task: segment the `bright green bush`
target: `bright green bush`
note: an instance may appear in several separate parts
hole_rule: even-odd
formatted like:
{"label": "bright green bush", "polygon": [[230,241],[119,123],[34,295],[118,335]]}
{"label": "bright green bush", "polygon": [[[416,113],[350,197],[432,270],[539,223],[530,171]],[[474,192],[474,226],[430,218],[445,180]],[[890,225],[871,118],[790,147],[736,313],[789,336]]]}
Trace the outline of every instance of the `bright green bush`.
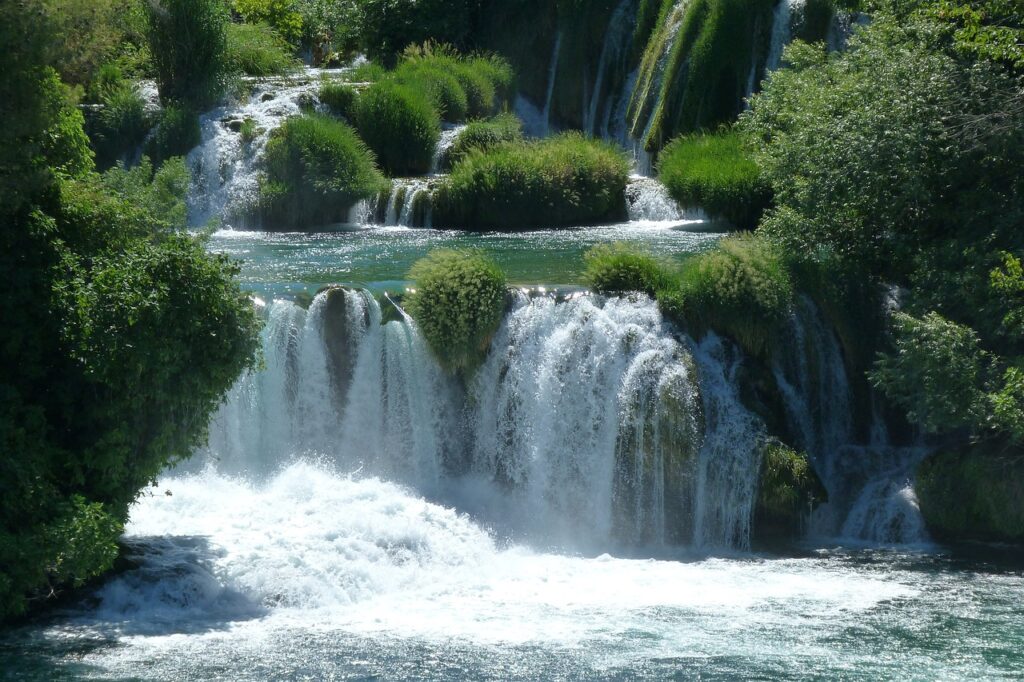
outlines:
{"label": "bright green bush", "polygon": [[424,174],[430,170],[435,148],[440,136],[440,117],[425,95],[415,89],[390,81],[381,81],[368,88],[359,98],[356,108],[356,121],[359,134],[376,155],[382,169],[391,176]]}
{"label": "bright green bush", "polygon": [[715,250],[692,258],[684,264],[677,297],[666,297],[672,316],[681,316],[691,332],[697,333],[712,330],[732,338],[751,355],[762,356],[767,352],[772,338],[789,316],[794,295],[790,274],[778,250],[763,239],[751,236],[739,236],[722,240]]}
{"label": "bright green bush", "polygon": [[398,82],[420,91],[429,99],[443,120],[453,122],[465,121],[468,111],[467,95],[458,78],[439,64],[426,61],[408,61],[401,64],[393,73],[393,78]]}
{"label": "bright green bush", "polygon": [[208,106],[222,95],[227,69],[227,11],[223,0],[154,0],[147,3],[148,37],[161,98],[165,103],[180,102],[196,107]]}
{"label": "bright green bush", "polygon": [[502,57],[495,55],[490,55],[483,57],[474,57],[468,61],[471,67],[489,80],[495,90],[495,106],[499,109],[511,107],[517,94],[517,81],[515,72],[511,65]]}
{"label": "bright green bush", "polygon": [[770,201],[770,188],[762,176],[756,163],[746,150],[742,135],[732,130],[709,134],[699,134],[679,137],[667,145],[658,158],[659,179],[665,184],[673,198],[683,206],[703,208],[709,215],[724,218],[740,229],[752,230]]}
{"label": "bright green bush", "polygon": [[260,213],[265,223],[270,227],[300,228],[343,221],[347,218],[348,211],[357,201],[375,195],[386,183],[374,164],[374,156],[350,126],[329,117],[314,114],[290,118],[272,134],[264,154],[264,177],[260,186]]}
{"label": "bright green bush", "polygon": [[298,9],[296,0],[231,0],[232,9],[249,25],[264,24],[272,28],[275,33],[293,45],[297,45],[303,36],[304,32],[302,13]]}
{"label": "bright green bush", "polygon": [[630,167],[620,150],[606,143],[586,139],[579,134],[571,133],[539,141],[512,143],[468,155],[456,165],[435,196],[434,224],[467,229],[522,229],[593,224],[623,219],[625,212],[624,193]]}
{"label": "bright green bush", "polygon": [[675,278],[669,267],[652,255],[638,251],[624,244],[597,245],[584,255],[586,266],[584,281],[597,292],[613,294],[626,292],[637,291],[653,296],[676,285]]}
{"label": "bright green bush", "polygon": [[339,116],[351,123],[355,120],[355,108],[359,93],[350,85],[344,83],[325,81],[321,85],[318,95],[320,102],[329,108],[332,114]]}
{"label": "bright green bush", "polygon": [[491,81],[486,71],[469,62],[455,62],[450,65],[451,71],[466,94],[468,115],[471,118],[485,118],[495,113],[496,93],[495,84]]}
{"label": "bright green bush", "polygon": [[489,120],[480,120],[469,123],[459,134],[448,151],[445,161],[449,165],[454,165],[470,154],[473,150],[486,151],[505,143],[522,141],[522,124],[518,117],[510,113],[506,113]]}
{"label": "bright green bush", "polygon": [[226,31],[226,58],[227,68],[233,73],[259,77],[281,75],[296,71],[300,67],[300,63],[293,55],[290,45],[265,24],[240,24],[228,23]]}
{"label": "bright green bush", "polygon": [[151,157],[156,164],[160,164],[166,159],[178,156],[184,156],[201,142],[201,132],[198,115],[189,109],[173,105],[167,105],[163,110],[160,120],[147,143],[145,149],[146,154]]}
{"label": "bright green bush", "polygon": [[491,340],[501,321],[507,302],[506,276],[491,260],[479,253],[470,251],[436,250],[416,263],[407,276],[413,281],[414,292],[406,298],[406,307],[416,322],[437,359],[447,370],[467,373],[475,369],[483,360]]}

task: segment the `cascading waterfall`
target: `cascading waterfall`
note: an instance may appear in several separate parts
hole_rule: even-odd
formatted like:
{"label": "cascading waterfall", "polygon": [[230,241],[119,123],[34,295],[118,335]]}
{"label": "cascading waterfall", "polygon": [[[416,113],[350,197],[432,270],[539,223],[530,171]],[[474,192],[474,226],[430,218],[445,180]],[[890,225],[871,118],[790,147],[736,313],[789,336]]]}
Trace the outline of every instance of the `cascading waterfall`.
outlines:
{"label": "cascading waterfall", "polygon": [[378,196],[373,204],[368,208],[366,222],[389,226],[416,227],[431,227],[432,206],[431,201],[431,180],[424,178],[397,178],[392,181],[389,191]]}
{"label": "cascading waterfall", "polygon": [[488,358],[466,390],[434,362],[414,323],[408,318],[382,325],[379,304],[366,292],[334,287],[318,295],[307,312],[287,300],[270,303],[264,335],[266,367],[242,377],[215,419],[205,457],[189,466],[213,462],[223,470],[263,479],[298,458],[326,462],[340,470],[396,480],[524,536],[577,546],[687,546],[712,549],[748,547],[763,428],[741,405],[733,385],[737,352],[711,335],[699,345],[673,336],[654,302],[645,297],[607,299],[580,294],[562,301],[520,294],[492,344]]}
{"label": "cascading waterfall", "polygon": [[686,220],[702,220],[706,218],[699,212],[684,212],[669,194],[667,188],[660,182],[652,178],[634,175],[626,186],[626,204],[629,221],[642,222],[664,222]]}
{"label": "cascading waterfall", "polygon": [[464,124],[454,125],[445,124],[445,125],[435,149],[432,159],[430,174],[435,176],[441,173],[448,163],[448,153],[458,137],[466,127]]}
{"label": "cascading waterfall", "polygon": [[765,69],[767,73],[779,68],[781,64],[783,51],[792,39],[792,25],[794,16],[802,10],[806,0],[780,0],[773,11],[773,22],[768,54]]}
{"label": "cascading waterfall", "polygon": [[550,132],[550,122],[551,108],[554,96],[560,58],[562,35],[560,30],[556,36],[550,64],[547,90],[544,107],[542,112],[543,132],[540,136],[547,136]]}
{"label": "cascading waterfall", "polygon": [[606,112],[604,118],[604,127],[607,128],[607,121],[614,99],[605,92],[605,80],[608,69],[615,64],[621,62],[627,53],[633,27],[632,19],[636,13],[636,0],[622,0],[611,16],[601,51],[593,90],[584,110],[583,131],[591,137],[598,133],[598,109],[603,98],[607,98]]}
{"label": "cascading waterfall", "polygon": [[797,445],[808,452],[829,494],[829,502],[816,510],[812,522],[812,531],[818,535],[875,543],[920,543],[928,540],[912,485],[913,469],[926,452],[923,448],[893,446],[889,442],[880,416],[876,414],[869,444],[857,444],[853,424],[853,399],[842,351],[834,334],[810,299],[800,298],[786,334],[793,351],[777,355],[773,362],[773,372],[782,397],[790,427],[798,441]]}

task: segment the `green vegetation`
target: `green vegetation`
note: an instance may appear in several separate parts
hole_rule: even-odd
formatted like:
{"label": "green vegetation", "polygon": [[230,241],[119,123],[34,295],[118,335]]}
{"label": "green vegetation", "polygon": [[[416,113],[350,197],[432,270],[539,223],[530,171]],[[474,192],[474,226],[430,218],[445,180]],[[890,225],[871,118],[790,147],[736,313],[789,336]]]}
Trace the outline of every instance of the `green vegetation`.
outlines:
{"label": "green vegetation", "polygon": [[223,0],[155,0],[147,4],[148,32],[150,51],[156,74],[161,98],[165,103],[178,102],[196,107],[208,105],[217,100],[223,92],[224,78],[228,70],[227,55],[227,15]]}
{"label": "green vegetation", "polygon": [[342,118],[351,123],[355,120],[355,111],[358,93],[352,86],[345,83],[326,81],[321,85],[318,95],[320,102],[327,106],[331,113]]}
{"label": "green vegetation", "polygon": [[396,81],[419,91],[429,99],[441,119],[452,122],[460,122],[465,120],[469,109],[467,94],[460,81],[454,74],[439,64],[421,60],[403,62],[392,75]]}
{"label": "green vegetation", "polygon": [[185,201],[190,181],[190,173],[184,159],[180,157],[168,159],[160,167],[155,169],[148,157],[143,157],[139,164],[129,169],[120,164],[102,174],[102,185],[128,204],[141,208],[152,218],[154,229],[162,231],[171,230],[183,230],[187,228],[187,209]]}
{"label": "green vegetation", "polygon": [[192,110],[174,105],[168,105],[163,109],[160,120],[147,143],[144,151],[158,164],[168,158],[185,155],[201,142],[201,132],[198,115]]}
{"label": "green vegetation", "polygon": [[364,0],[358,4],[357,17],[362,44],[372,59],[392,64],[408,45],[419,45],[431,40],[458,46],[465,45],[471,34],[472,22],[470,3],[466,0]]}
{"label": "green vegetation", "polygon": [[622,219],[625,213],[624,190],[630,168],[620,150],[606,143],[588,140],[577,134],[566,134],[540,141],[512,143],[469,154],[458,163],[435,197],[434,224],[469,229],[521,229],[594,224]]}
{"label": "green vegetation", "polygon": [[709,215],[723,217],[740,229],[749,230],[754,228],[770,199],[770,189],[746,148],[742,135],[733,129],[712,134],[698,134],[679,137],[665,147],[658,159],[659,179],[665,184],[673,198],[683,206],[703,208]]}
{"label": "green vegetation", "polygon": [[470,374],[483,360],[490,342],[500,323],[507,304],[506,276],[490,259],[479,253],[470,251],[436,250],[416,263],[407,277],[414,282],[414,292],[405,299],[406,307],[419,326],[432,351],[442,365],[450,371]]}
{"label": "green vegetation", "polygon": [[611,294],[636,291],[655,296],[678,285],[676,278],[667,265],[650,254],[638,252],[623,244],[598,245],[585,254],[586,269],[584,275],[585,282],[597,292]]}
{"label": "green vegetation", "polygon": [[89,135],[97,154],[97,165],[102,168],[109,167],[139,146],[144,140],[151,126],[150,116],[147,115],[145,103],[133,85],[124,81],[119,81],[102,87],[100,96],[103,109],[89,122]]}
{"label": "green vegetation", "polygon": [[466,157],[474,150],[487,151],[505,143],[522,141],[522,125],[518,117],[510,113],[505,113],[491,119],[471,122],[460,132],[448,152],[446,161],[448,165],[454,165]]}
{"label": "green vegetation", "polygon": [[93,171],[81,116],[45,59],[51,27],[27,4],[0,4],[0,40],[17,49],[0,52],[0,185],[4,199],[0,206],[0,267],[7,285],[0,290],[0,316],[6,325],[0,360],[7,369],[0,379],[0,584],[0,619],[8,619],[110,569],[129,506],[167,464],[188,455],[203,438],[209,416],[240,372],[252,363],[257,343],[258,320],[250,300],[237,287],[237,267],[224,257],[208,254],[200,240],[173,228],[180,223],[184,165],[169,164],[148,182],[149,170],[113,171],[102,178]]}
{"label": "green vegetation", "polygon": [[799,453],[772,439],[764,445],[755,515],[755,527],[760,538],[791,539],[798,537],[806,520],[815,506],[827,500],[827,493],[804,453]]}
{"label": "green vegetation", "polygon": [[390,81],[381,81],[371,86],[360,96],[356,106],[356,123],[361,137],[374,152],[383,170],[391,176],[423,174],[430,170],[435,147],[440,136],[440,117],[427,97],[418,90]]}
{"label": "green vegetation", "polygon": [[375,195],[386,183],[375,166],[373,154],[350,126],[326,116],[312,114],[290,118],[272,134],[264,155],[265,176],[261,181],[259,210],[265,224],[270,227],[299,228],[332,223],[346,220],[350,208],[358,201]]}
{"label": "green vegetation", "polygon": [[979,540],[1024,543],[1024,459],[1016,453],[976,447],[957,452],[941,452],[928,457],[917,469],[916,487],[921,509],[930,532],[938,538],[946,540]]}
{"label": "green vegetation", "polygon": [[225,58],[228,70],[233,73],[259,77],[287,74],[298,69],[301,63],[293,56],[291,47],[272,29],[264,24],[238,24],[228,23],[226,29],[226,39]]}
{"label": "green vegetation", "polygon": [[253,25],[262,24],[272,29],[275,34],[290,43],[297,45],[303,36],[303,17],[296,2],[292,0],[230,0],[232,10],[236,13],[248,24]]}

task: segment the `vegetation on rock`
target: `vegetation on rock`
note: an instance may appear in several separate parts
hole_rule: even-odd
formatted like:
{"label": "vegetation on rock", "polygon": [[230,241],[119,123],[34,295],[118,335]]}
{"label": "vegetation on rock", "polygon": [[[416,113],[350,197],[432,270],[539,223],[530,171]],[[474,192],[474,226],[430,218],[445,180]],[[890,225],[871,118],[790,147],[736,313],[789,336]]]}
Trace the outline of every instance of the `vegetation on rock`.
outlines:
{"label": "vegetation on rock", "polygon": [[814,507],[827,501],[827,493],[804,453],[798,453],[778,441],[772,440],[764,444],[755,511],[755,525],[759,538],[766,539],[770,538],[791,540],[799,537],[805,523]]}
{"label": "vegetation on rock", "polygon": [[488,120],[480,120],[471,122],[459,133],[448,152],[446,161],[450,166],[456,164],[470,154],[472,150],[487,151],[505,143],[522,141],[522,125],[518,117],[510,113],[505,113]]}
{"label": "vegetation on rock", "polygon": [[374,84],[361,94],[356,105],[356,123],[360,136],[374,152],[382,169],[390,176],[398,176],[423,174],[430,170],[435,147],[440,136],[440,117],[429,99],[421,91],[386,79]]}

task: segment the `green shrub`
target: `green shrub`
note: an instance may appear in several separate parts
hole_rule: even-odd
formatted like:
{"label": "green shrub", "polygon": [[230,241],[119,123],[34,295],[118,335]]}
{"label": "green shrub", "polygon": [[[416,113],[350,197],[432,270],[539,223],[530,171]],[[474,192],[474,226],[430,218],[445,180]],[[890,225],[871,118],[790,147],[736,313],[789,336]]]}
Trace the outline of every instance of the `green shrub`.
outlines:
{"label": "green shrub", "polygon": [[346,82],[353,83],[366,83],[371,84],[383,79],[387,76],[388,72],[381,64],[373,62],[364,62],[349,70],[344,71],[342,77]]}
{"label": "green shrub", "polygon": [[586,139],[576,132],[538,141],[505,144],[486,151],[472,153],[460,161],[435,195],[434,224],[469,229],[520,229],[591,224],[621,220],[625,214],[624,193],[630,166],[619,149],[609,144]]}
{"label": "green shrub", "polygon": [[790,314],[794,293],[790,274],[779,252],[765,240],[751,236],[738,236],[721,241],[716,250],[694,257],[684,264],[679,289],[674,296],[668,291],[664,297],[671,316],[681,316],[691,332],[699,334],[710,329],[732,338],[751,355],[762,356],[768,351],[770,342]]}
{"label": "green shrub", "polygon": [[180,102],[196,107],[203,107],[217,100],[222,95],[227,67],[227,12],[223,0],[155,0],[147,3],[148,37],[161,98],[165,103]]}
{"label": "green shrub", "polygon": [[490,342],[501,321],[507,303],[506,276],[491,260],[479,253],[470,251],[436,250],[413,265],[408,276],[414,283],[414,292],[406,298],[406,307],[419,326],[429,346],[443,367],[450,371],[471,372],[483,361]]}
{"label": "green shrub", "polygon": [[259,77],[287,74],[297,70],[301,64],[293,57],[291,47],[266,24],[238,24],[228,23],[226,31],[226,58],[227,68],[233,73]]}
{"label": "green shrub", "polygon": [[468,115],[471,118],[485,118],[492,115],[495,111],[496,93],[495,84],[491,81],[486,72],[473,63],[463,62],[453,62],[450,67],[453,74],[466,94]]}
{"label": "green shrub", "polygon": [[325,81],[321,85],[318,95],[320,102],[326,106],[332,113],[345,119],[351,123],[355,121],[355,108],[359,93],[350,85],[344,83]]}
{"label": "green shrub", "polygon": [[244,144],[249,144],[255,140],[260,133],[260,129],[254,119],[245,117],[239,130],[240,138]]}
{"label": "green shrub", "polygon": [[459,134],[448,151],[446,161],[450,165],[454,165],[463,159],[473,150],[486,151],[505,143],[522,141],[522,125],[517,115],[506,113],[489,120],[472,121]]}
{"label": "green shrub", "polygon": [[500,109],[512,106],[517,93],[517,81],[515,72],[511,65],[502,57],[494,55],[483,57],[476,57],[469,60],[470,66],[479,73],[487,78],[493,86],[495,93],[495,106]]}
{"label": "green shrub", "polygon": [[423,61],[411,61],[402,63],[393,74],[396,81],[419,91],[426,95],[442,119],[451,122],[460,122],[465,120],[468,112],[468,104],[467,95],[458,78],[439,64]]}
{"label": "green shrub", "polygon": [[185,108],[169,104],[163,111],[159,122],[146,145],[145,151],[153,160],[158,165],[166,159],[177,156],[185,156],[201,142],[201,132],[198,115],[192,111]]}
{"label": "green shrub", "polygon": [[155,221],[154,229],[161,225],[167,230],[179,230],[187,228],[187,211],[186,200],[190,182],[190,174],[187,165],[182,157],[169,158],[155,171],[149,158],[144,156],[139,164],[129,169],[120,164],[102,174],[102,184],[127,203],[144,209]]}
{"label": "green shrub", "polygon": [[373,154],[348,125],[329,117],[314,114],[290,118],[272,134],[265,151],[263,162],[265,175],[260,186],[260,211],[264,221],[271,227],[305,227],[343,221],[352,205],[377,193],[386,183],[374,164]]}
{"label": "green shrub", "polygon": [[97,164],[101,167],[108,167],[142,143],[151,126],[150,116],[147,114],[145,102],[134,87],[130,83],[121,82],[114,85],[104,87],[101,98],[103,108],[98,114],[90,127],[90,136],[97,153]]}
{"label": "green shrub", "polygon": [[756,163],[745,150],[743,137],[737,131],[722,131],[714,134],[700,134],[679,137],[667,145],[660,155],[658,162],[659,179],[665,184],[673,198],[683,206],[703,208],[709,215],[723,217],[741,229],[752,230],[770,201],[770,188],[762,176]]}
{"label": "green shrub", "polygon": [[806,454],[796,452],[780,442],[773,440],[764,444],[755,514],[755,532],[759,538],[795,539],[801,531],[801,525],[815,505],[827,501],[827,492],[809,462]]}
{"label": "green shrub", "polygon": [[271,28],[280,37],[292,44],[298,45],[304,33],[303,20],[302,14],[298,11],[297,4],[294,0],[231,0],[232,9],[249,25],[264,24]]}
{"label": "green shrub", "polygon": [[362,138],[376,154],[382,169],[391,176],[424,174],[430,170],[435,148],[440,136],[440,120],[438,114],[426,96],[416,90],[395,82],[381,81],[368,88],[359,98],[356,108],[357,127]]}
{"label": "green shrub", "polygon": [[46,163],[53,171],[68,177],[81,177],[94,170],[94,154],[89,143],[89,139],[84,130],[84,117],[81,111],[76,107],[68,88],[61,83],[56,73],[51,69],[46,69],[41,80],[41,85],[47,92],[51,102],[54,119],[51,125],[42,138],[41,151]]}
{"label": "green shrub", "polygon": [[652,255],[638,251],[628,245],[620,244],[595,246],[584,255],[586,266],[584,281],[597,292],[612,294],[635,291],[646,293],[652,297],[665,290],[674,286],[676,278],[667,266]]}

